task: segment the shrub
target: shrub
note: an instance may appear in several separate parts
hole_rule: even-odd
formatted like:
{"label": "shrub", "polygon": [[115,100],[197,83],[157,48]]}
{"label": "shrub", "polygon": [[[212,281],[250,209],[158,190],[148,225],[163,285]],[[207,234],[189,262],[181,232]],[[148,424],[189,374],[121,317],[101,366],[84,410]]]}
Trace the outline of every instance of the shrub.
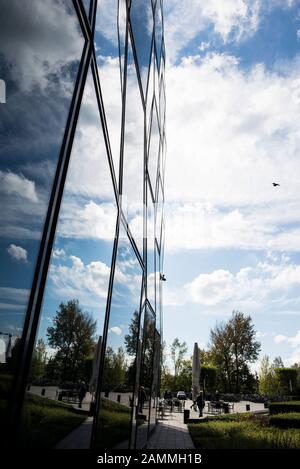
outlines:
{"label": "shrub", "polygon": [[269,404],[270,415],[271,414],[285,413],[296,412],[300,412],[300,401],[289,401],[287,402],[273,402]]}
{"label": "shrub", "polygon": [[270,421],[270,425],[275,426],[279,428],[300,428],[300,412],[292,412],[290,413],[286,413],[278,414],[270,416],[269,423]]}
{"label": "shrub", "polygon": [[190,424],[189,429],[196,448],[207,449],[293,449],[300,448],[300,435],[298,429],[281,429],[267,426],[263,419],[253,416],[243,420],[236,413],[235,421],[216,419],[206,423]]}

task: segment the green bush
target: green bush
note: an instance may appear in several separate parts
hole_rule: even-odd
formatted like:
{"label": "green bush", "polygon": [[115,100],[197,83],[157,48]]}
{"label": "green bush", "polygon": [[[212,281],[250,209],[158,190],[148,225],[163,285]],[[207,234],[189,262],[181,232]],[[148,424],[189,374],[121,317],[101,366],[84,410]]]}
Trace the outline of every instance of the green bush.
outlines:
{"label": "green bush", "polygon": [[300,428],[300,412],[294,412],[289,413],[283,413],[270,416],[269,423],[270,421],[270,425],[275,426],[279,428]]}
{"label": "green bush", "polygon": [[85,416],[78,415],[72,407],[72,406],[38,396],[28,394],[24,406],[22,415],[21,428],[18,440],[18,446],[28,448],[51,448],[80,424],[85,420]]}
{"label": "green bush", "polygon": [[101,401],[101,406],[98,423],[97,442],[97,448],[111,448],[129,439],[131,430],[131,415],[132,409],[121,404],[102,398]]}
{"label": "green bush", "polygon": [[300,448],[300,435],[298,429],[281,429],[272,427],[268,427],[265,418],[260,418],[252,416],[252,418],[243,419],[234,421],[217,419],[205,423],[195,424],[190,424],[189,429],[196,448],[207,449],[293,449]]}
{"label": "green bush", "polygon": [[270,415],[271,414],[285,413],[296,412],[300,412],[300,401],[288,401],[286,402],[273,402],[269,404]]}

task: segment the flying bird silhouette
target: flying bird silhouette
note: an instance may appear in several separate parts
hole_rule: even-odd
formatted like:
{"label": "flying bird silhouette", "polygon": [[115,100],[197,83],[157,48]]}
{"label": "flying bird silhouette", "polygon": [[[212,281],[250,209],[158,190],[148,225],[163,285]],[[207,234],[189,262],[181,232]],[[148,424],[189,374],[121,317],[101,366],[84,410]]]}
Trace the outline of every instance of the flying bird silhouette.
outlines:
{"label": "flying bird silhouette", "polygon": [[279,186],[281,185],[278,183],[273,183],[275,182],[272,183],[274,187]]}

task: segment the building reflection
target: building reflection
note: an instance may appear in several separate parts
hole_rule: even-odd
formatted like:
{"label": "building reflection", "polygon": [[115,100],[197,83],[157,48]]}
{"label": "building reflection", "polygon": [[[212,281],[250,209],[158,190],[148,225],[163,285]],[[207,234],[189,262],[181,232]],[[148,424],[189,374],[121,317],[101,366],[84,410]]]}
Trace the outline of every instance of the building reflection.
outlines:
{"label": "building reflection", "polygon": [[160,370],[161,318],[160,273],[162,269],[163,237],[164,125],[165,101],[163,72],[165,59],[162,24],[162,2],[114,0],[106,3],[91,1],[78,2],[76,10],[72,0],[33,2],[28,0],[5,2],[0,0],[1,15],[0,22],[0,80],[5,84],[6,100],[1,104],[0,193],[2,212],[0,228],[0,419],[8,429],[9,443],[22,448],[72,448],[68,436],[79,427],[85,425],[84,439],[80,442],[82,448],[126,448],[143,447],[155,425]]}

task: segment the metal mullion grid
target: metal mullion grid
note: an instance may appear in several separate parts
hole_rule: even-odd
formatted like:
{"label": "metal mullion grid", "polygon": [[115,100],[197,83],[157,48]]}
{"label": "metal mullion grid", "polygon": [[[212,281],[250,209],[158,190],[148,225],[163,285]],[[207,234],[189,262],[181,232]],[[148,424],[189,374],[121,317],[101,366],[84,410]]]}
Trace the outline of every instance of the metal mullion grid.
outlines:
{"label": "metal mullion grid", "polygon": [[[146,300],[147,298],[149,305],[150,303],[148,299],[148,208],[149,204],[148,197],[148,193],[151,193],[150,194],[151,203],[153,204],[154,208],[153,212],[154,220],[154,231],[153,235],[155,240],[155,207],[151,192],[151,187],[149,175],[147,172],[146,179],[146,208],[147,213],[146,216],[146,234],[145,238],[146,242],[146,253],[145,257],[146,275]],[[147,191],[148,187],[149,188],[149,192]],[[155,261],[154,263],[154,269],[155,267]]]}
{"label": "metal mullion grid", "polygon": [[140,253],[134,238],[132,234],[128,223],[124,214],[122,210],[121,211],[121,218],[123,225],[124,228],[127,234],[133,249],[140,264],[142,269],[144,270],[145,268],[143,258]]}
{"label": "metal mullion grid", "polygon": [[162,49],[163,30],[163,18],[160,0],[157,0],[155,5],[154,14],[154,26],[155,44],[155,54],[157,66],[158,73],[160,69],[161,60],[161,56],[162,54],[160,49],[159,61],[158,58],[156,41],[156,12],[157,8],[160,8],[161,10],[161,16],[160,14],[161,20],[161,47]]}
{"label": "metal mullion grid", "polygon": [[[156,316],[150,303],[147,298],[146,303],[146,317],[147,315],[147,314],[151,314],[153,316],[154,322],[153,342],[152,343],[153,349],[153,353],[151,367],[152,372],[151,375],[150,392],[152,391],[153,381],[154,375],[153,371],[154,355],[155,334],[156,328]],[[152,396],[150,393],[149,405],[149,414],[147,438],[148,439],[150,432],[150,424],[151,408]]]}
{"label": "metal mullion grid", "polygon": [[95,52],[94,43],[93,45],[91,67],[92,71],[95,91],[99,112],[102,128],[108,160],[109,165],[111,174],[115,197],[117,205],[119,205],[119,196],[116,176],[113,161],[111,148],[109,135],[102,95],[99,76],[96,56]]}
{"label": "metal mullion grid", "polygon": [[149,137],[148,154],[147,163],[149,160],[149,153],[151,141],[151,132],[153,119],[153,115],[154,111],[156,114],[156,118],[158,126],[159,134],[159,144],[158,153],[156,161],[157,161],[156,168],[156,174],[154,184],[151,180],[150,174],[148,170],[148,163],[147,165],[147,169],[150,185],[151,194],[154,201],[154,205],[157,198],[157,189],[158,185],[159,167],[160,160],[161,146],[161,130],[160,126],[158,109],[155,95],[153,99],[153,104],[151,120],[150,134]]}
{"label": "metal mullion grid", "polygon": [[152,69],[151,64],[152,66],[152,56],[154,48],[154,26],[153,28],[153,32],[151,42],[150,56],[148,73],[147,80],[146,88],[145,93],[145,107],[147,107],[148,93],[149,88],[149,84],[151,77],[151,73]]}
{"label": "metal mullion grid", "polygon": [[144,110],[145,110],[146,104],[146,98],[144,95],[140,71],[138,61],[135,44],[134,36],[133,32],[130,17],[128,20],[130,43],[135,66],[135,70],[137,77],[142,104]]}
{"label": "metal mullion grid", "polygon": [[[142,84],[141,74],[137,56],[133,29],[131,21],[131,17],[129,13],[129,19],[131,44],[135,63],[141,95],[143,104],[143,107],[146,108],[148,87],[149,79],[151,70],[152,50],[154,46],[155,29],[155,25],[154,16],[153,17],[153,21],[152,36],[151,43],[149,60],[148,65],[148,72],[145,92],[144,92]],[[129,11],[130,13],[131,7],[131,3],[133,2],[130,2]],[[152,12],[153,14],[153,10],[152,8]]]}
{"label": "metal mullion grid", "polygon": [[38,329],[48,271],[64,189],[73,143],[87,74],[90,63],[92,50],[91,45],[93,34],[89,27],[81,0],[73,0],[73,4],[85,40],[78,69],[71,102],[54,178],[41,240],[25,318],[20,347],[21,351],[17,362],[9,411],[10,419],[10,427],[8,432],[14,437],[16,433],[20,420],[31,362],[36,336]]}
{"label": "metal mullion grid", "polygon": [[[126,15],[129,15],[128,14],[127,4],[126,0],[118,0],[117,15],[118,15],[117,20],[117,30],[118,40],[119,60],[120,79],[121,87],[121,92],[123,96],[123,83],[122,68],[121,53],[121,49],[120,30],[119,24],[120,14],[120,1],[125,1],[126,5]],[[126,17],[126,25],[127,23],[127,16]],[[124,69],[125,67],[125,60],[124,62]]]}
{"label": "metal mullion grid", "polygon": [[[137,345],[135,363],[135,380],[133,392],[132,420],[130,440],[130,449],[135,448],[136,444],[137,431],[138,427],[136,424],[134,416],[135,414],[135,404],[139,399],[140,376],[142,361],[143,341],[143,337],[141,337],[141,322],[143,310],[144,310],[144,320],[143,329],[144,331],[145,319],[145,311],[146,313],[145,301],[143,304],[143,294],[145,290],[145,272],[143,269],[143,274],[141,292],[140,301],[139,318],[137,340]],[[142,345],[139,344],[142,342]]]}
{"label": "metal mullion grid", "polygon": [[98,378],[97,383],[95,395],[95,408],[91,436],[90,445],[90,449],[95,449],[96,447],[97,430],[99,418],[99,414],[101,409],[101,395],[103,380],[103,376],[104,364],[107,341],[108,330],[109,326],[111,301],[113,291],[114,277],[118,248],[119,241],[120,221],[121,213],[118,207],[115,236],[112,257],[107,299],[104,322],[103,331],[101,350]]}
{"label": "metal mullion grid", "polygon": [[[101,409],[101,396],[103,380],[104,364],[107,343],[107,339],[110,319],[110,311],[113,292],[114,280],[117,257],[120,238],[120,229],[122,225],[128,235],[128,234],[125,221],[120,209],[118,210],[118,214],[116,226],[116,231],[113,251],[111,268],[108,291],[108,295],[104,321],[102,345],[97,387],[95,395],[96,397],[94,418],[93,421],[90,449],[96,449],[97,428],[99,420],[99,416]],[[141,266],[142,274],[139,317],[139,331],[140,329],[140,324],[141,306],[143,294],[144,282],[144,268],[141,262],[140,258],[138,258]],[[130,430],[129,443],[132,441],[133,417],[134,405],[131,412],[131,426]],[[129,236],[127,237],[136,255],[138,254],[137,248]],[[135,359],[135,367],[137,372],[137,353]]]}

